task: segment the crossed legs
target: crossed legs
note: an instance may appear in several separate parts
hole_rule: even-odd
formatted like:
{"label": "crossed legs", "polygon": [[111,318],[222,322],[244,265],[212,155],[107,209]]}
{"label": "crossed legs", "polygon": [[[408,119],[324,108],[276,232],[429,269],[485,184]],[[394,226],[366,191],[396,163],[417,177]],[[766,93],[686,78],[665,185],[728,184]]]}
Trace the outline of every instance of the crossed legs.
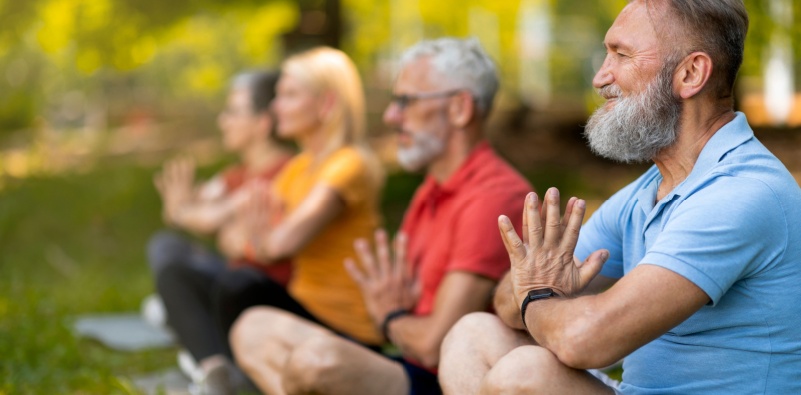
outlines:
{"label": "crossed legs", "polygon": [[409,384],[403,368],[400,364],[342,337],[323,327],[285,311],[271,307],[254,307],[246,311],[237,321],[231,331],[231,343],[237,362],[262,391],[270,395],[297,394],[370,394],[404,395],[408,393]]}
{"label": "crossed legs", "polygon": [[491,394],[495,395],[516,394],[615,394],[613,390],[584,370],[578,370],[565,366],[547,349],[537,346],[531,337],[522,332],[509,328],[494,315],[486,313],[473,313],[462,318],[451,330],[443,343],[441,363],[439,369],[440,382],[445,394]]}

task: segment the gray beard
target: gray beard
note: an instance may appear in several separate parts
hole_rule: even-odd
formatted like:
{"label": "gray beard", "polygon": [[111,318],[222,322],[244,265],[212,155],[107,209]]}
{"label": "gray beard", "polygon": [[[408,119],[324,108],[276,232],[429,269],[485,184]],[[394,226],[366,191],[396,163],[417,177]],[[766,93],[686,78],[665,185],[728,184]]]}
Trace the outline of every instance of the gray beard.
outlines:
{"label": "gray beard", "polygon": [[590,118],[584,132],[592,151],[601,156],[614,160],[627,163],[641,163],[651,160],[662,150],[674,144],[676,140],[682,111],[681,103],[672,93],[672,75],[674,68],[667,64],[642,93],[622,97],[620,89],[617,85],[609,85],[599,90],[599,94],[604,98],[617,97],[617,101],[611,109],[598,108]]}
{"label": "gray beard", "polygon": [[445,149],[445,141],[436,137],[429,133],[423,132],[410,134],[413,141],[411,146],[407,148],[402,147],[398,147],[397,154],[398,162],[403,169],[410,172],[415,172],[430,164],[433,160],[440,156]]}

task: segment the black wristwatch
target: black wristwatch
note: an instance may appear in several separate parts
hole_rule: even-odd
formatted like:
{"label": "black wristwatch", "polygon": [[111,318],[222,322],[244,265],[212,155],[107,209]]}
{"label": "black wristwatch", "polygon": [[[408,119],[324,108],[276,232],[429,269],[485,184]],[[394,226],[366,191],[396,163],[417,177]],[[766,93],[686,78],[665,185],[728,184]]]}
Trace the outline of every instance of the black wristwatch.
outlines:
{"label": "black wristwatch", "polygon": [[542,288],[538,289],[531,290],[523,301],[521,307],[521,318],[524,326],[527,330],[527,327],[525,319],[525,315],[528,304],[533,301],[547,299],[558,295],[550,288]]}

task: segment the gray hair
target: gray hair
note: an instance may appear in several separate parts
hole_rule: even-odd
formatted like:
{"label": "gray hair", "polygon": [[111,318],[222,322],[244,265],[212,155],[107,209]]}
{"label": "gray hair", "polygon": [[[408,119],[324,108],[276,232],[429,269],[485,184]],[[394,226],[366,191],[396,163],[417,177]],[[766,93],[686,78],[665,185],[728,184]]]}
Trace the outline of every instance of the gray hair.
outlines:
{"label": "gray hair", "polygon": [[489,57],[475,38],[461,39],[447,37],[433,40],[423,40],[407,50],[401,58],[401,66],[404,67],[410,63],[422,58],[428,58],[441,79],[445,81],[454,88],[465,89],[471,92],[480,113],[486,116],[491,109],[495,95],[499,87],[499,83],[494,62]]}
{"label": "gray hair", "polygon": [[[703,52],[708,54],[713,62],[714,70],[710,80],[711,89],[721,98],[727,98],[732,96],[734,83],[743,59],[745,39],[749,24],[749,18],[743,0],[667,0],[668,11],[679,20],[678,27],[673,30],[674,34],[686,35],[686,45],[675,49],[686,51],[682,57],[691,52]],[[654,0],[645,0],[648,4]]]}

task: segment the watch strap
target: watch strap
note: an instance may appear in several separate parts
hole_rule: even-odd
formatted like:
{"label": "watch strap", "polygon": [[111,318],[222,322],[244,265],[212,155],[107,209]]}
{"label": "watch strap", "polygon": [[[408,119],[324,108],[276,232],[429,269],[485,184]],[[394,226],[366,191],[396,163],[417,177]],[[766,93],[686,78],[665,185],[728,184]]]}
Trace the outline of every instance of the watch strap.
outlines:
{"label": "watch strap", "polygon": [[526,310],[529,303],[533,301],[547,299],[558,295],[550,288],[541,288],[529,291],[529,292],[523,301],[521,305],[521,319],[525,328],[528,329],[525,318]]}

